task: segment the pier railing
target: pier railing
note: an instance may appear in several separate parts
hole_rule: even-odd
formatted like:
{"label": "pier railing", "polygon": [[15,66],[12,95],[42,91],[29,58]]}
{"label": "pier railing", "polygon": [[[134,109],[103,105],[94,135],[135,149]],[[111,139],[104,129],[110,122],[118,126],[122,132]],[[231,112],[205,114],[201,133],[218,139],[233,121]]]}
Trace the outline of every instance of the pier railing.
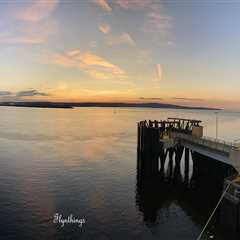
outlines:
{"label": "pier railing", "polygon": [[[192,131],[183,129],[180,129],[172,127],[172,124],[176,122],[174,121],[149,121],[145,121],[147,120],[139,122],[139,127],[159,129],[159,137],[161,140],[166,136],[171,139],[177,139],[185,141],[191,144],[193,144],[210,149],[224,153],[228,154],[232,151],[230,150],[235,150],[240,151],[240,145],[234,142],[227,141],[219,139],[217,139],[205,136],[201,137],[197,137],[193,135],[192,136]],[[164,141],[168,143],[169,140]],[[168,127],[166,127],[166,124],[168,124]],[[164,126],[163,128],[162,130],[162,126]]]}
{"label": "pier railing", "polygon": [[234,143],[218,139],[216,139],[209,137],[205,137],[205,136],[200,138],[192,136],[193,135],[180,133],[175,132],[171,132],[171,137],[186,141],[190,143],[191,143],[206,147],[207,148],[212,148],[210,149],[221,151],[229,154],[232,149],[237,150],[239,150],[238,145],[237,147]]}

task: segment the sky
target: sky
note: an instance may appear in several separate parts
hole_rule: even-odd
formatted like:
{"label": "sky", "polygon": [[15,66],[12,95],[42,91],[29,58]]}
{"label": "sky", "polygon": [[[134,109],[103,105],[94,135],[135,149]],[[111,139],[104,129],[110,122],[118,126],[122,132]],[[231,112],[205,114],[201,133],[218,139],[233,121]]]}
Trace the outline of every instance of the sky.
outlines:
{"label": "sky", "polygon": [[208,0],[89,0],[0,0],[0,101],[71,101],[78,102],[87,101],[162,102],[190,106],[199,106],[218,107],[230,109],[240,109],[240,69],[239,65],[240,47],[240,1]]}

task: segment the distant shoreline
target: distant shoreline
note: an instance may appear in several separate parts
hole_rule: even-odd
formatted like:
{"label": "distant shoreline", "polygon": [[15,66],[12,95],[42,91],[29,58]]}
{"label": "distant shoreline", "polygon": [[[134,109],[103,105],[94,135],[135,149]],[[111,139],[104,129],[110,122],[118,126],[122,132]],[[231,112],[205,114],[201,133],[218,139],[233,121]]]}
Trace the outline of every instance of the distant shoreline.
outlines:
{"label": "distant shoreline", "polygon": [[191,107],[178,105],[161,103],[139,103],[109,102],[108,103],[102,102],[84,102],[80,103],[64,102],[1,102],[0,106],[17,107],[21,107],[40,108],[55,108],[72,109],[76,107],[113,107],[117,108],[121,107],[136,108],[154,108],[167,109],[165,108],[172,109],[181,109],[200,110],[224,110],[222,109],[217,108],[199,107]]}

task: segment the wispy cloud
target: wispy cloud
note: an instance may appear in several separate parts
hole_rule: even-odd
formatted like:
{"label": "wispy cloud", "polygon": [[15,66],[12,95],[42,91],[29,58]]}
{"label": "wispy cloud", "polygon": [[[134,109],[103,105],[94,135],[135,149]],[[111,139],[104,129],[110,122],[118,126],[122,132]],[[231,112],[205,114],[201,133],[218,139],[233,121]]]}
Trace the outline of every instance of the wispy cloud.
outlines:
{"label": "wispy cloud", "polygon": [[0,33],[0,43],[9,44],[40,44],[44,43],[48,41],[49,37],[57,31],[57,26],[56,22],[49,17],[56,8],[58,4],[58,0],[36,0],[34,1],[30,1],[23,4],[16,5],[14,9],[10,8],[8,15],[8,22],[11,23],[11,28],[8,27],[8,25],[4,26],[7,31]]}
{"label": "wispy cloud", "polygon": [[96,66],[106,68],[111,70],[112,72],[122,74],[120,73],[124,73],[123,72],[119,67],[115,65],[103,58],[88,52],[81,55],[80,54],[80,59],[83,64],[87,66]]}
{"label": "wispy cloud", "polygon": [[118,0],[116,1],[118,5],[119,5],[124,9],[132,9],[136,10],[137,9],[141,9],[146,7],[150,5],[152,1],[150,0]]}
{"label": "wispy cloud", "polygon": [[125,78],[126,76],[125,72],[119,67],[116,65],[105,59],[90,52],[81,52],[80,49],[73,49],[65,52],[53,54],[49,59],[48,61],[52,64],[54,64],[62,66],[69,68],[75,68],[80,69],[89,75],[97,79],[104,79],[121,78]]}
{"label": "wispy cloud", "polygon": [[171,41],[170,41],[172,33],[173,23],[173,18],[169,15],[166,12],[166,8],[164,8],[160,1],[148,0],[116,0],[116,2],[115,3],[119,5],[123,10],[135,10],[135,11],[139,10],[139,14],[140,14],[145,18],[143,26],[141,27],[142,31],[146,33],[151,34],[151,38],[155,41],[160,41],[158,40],[163,39],[167,42],[173,42]]}
{"label": "wispy cloud", "polygon": [[156,64],[156,72],[157,80],[160,81],[162,80],[163,71],[162,70],[162,66],[160,64]]}
{"label": "wispy cloud", "polygon": [[31,89],[29,90],[25,90],[16,92],[4,91],[0,91],[0,100],[3,101],[18,101],[27,99],[37,97],[44,97],[51,96],[48,93],[39,91],[35,89]]}
{"label": "wispy cloud", "polygon": [[5,96],[3,97],[7,96],[11,96],[13,94],[11,92],[7,91],[0,91],[0,97],[1,97]]}
{"label": "wispy cloud", "polygon": [[25,7],[18,9],[18,10],[15,15],[16,19],[23,21],[36,22],[42,20],[47,17],[54,11],[58,4],[58,0],[35,0],[33,3],[26,7]]}
{"label": "wispy cloud", "polygon": [[17,43],[24,44],[39,44],[44,43],[46,39],[41,37],[35,36],[7,36],[3,37],[0,37],[0,43],[15,44],[19,44]]}
{"label": "wispy cloud", "polygon": [[33,89],[33,90],[20,91],[16,93],[16,97],[26,97],[41,96],[49,96],[49,94],[43,92],[39,92],[39,91]]}
{"label": "wispy cloud", "polygon": [[112,9],[109,4],[107,0],[95,0],[93,1],[97,4],[103,9],[108,12],[111,12],[112,10]]}
{"label": "wispy cloud", "polygon": [[19,26],[14,33],[12,32],[7,32],[3,34],[0,35],[0,43],[15,44],[40,44],[44,43],[48,40],[49,36],[56,32],[56,25],[52,22],[48,22],[50,23],[35,23],[34,25],[30,24],[26,29],[26,26]]}
{"label": "wispy cloud", "polygon": [[136,44],[135,42],[129,33],[123,32],[125,33],[123,33],[119,36],[109,38],[108,43],[110,45],[115,45],[126,44],[131,46],[135,46]]}
{"label": "wispy cloud", "polygon": [[145,32],[149,32],[159,34],[161,34],[161,36],[169,36],[171,30],[173,25],[173,21],[172,17],[162,12],[161,6],[157,5],[159,6],[153,7],[149,13],[147,13],[147,18],[145,23],[143,27],[143,29]]}
{"label": "wispy cloud", "polygon": [[99,30],[103,33],[106,34],[110,32],[111,30],[111,28],[109,24],[102,24],[99,26]]}
{"label": "wispy cloud", "polygon": [[111,12],[112,10],[112,8],[109,3],[116,6],[117,5],[121,7],[123,9],[128,9],[135,10],[142,9],[151,5],[153,1],[151,0],[113,0],[115,1],[107,0],[92,0],[97,4],[103,9],[108,12]]}
{"label": "wispy cloud", "polygon": [[[112,1],[108,0],[94,0],[94,2],[98,4],[103,9],[108,12],[112,12],[112,7],[117,7],[124,10],[138,11],[144,19],[142,25],[139,29],[145,33],[151,34],[151,38],[154,43],[165,43],[170,46],[175,45],[172,39],[173,35],[172,31],[174,23],[173,18],[167,13],[166,8],[160,1],[148,0],[116,0]],[[125,33],[118,38],[114,38],[109,42],[114,44],[114,43],[118,44],[122,42],[132,44],[133,46],[134,42],[129,34]],[[102,27],[99,29],[104,33],[108,33],[108,28]]]}

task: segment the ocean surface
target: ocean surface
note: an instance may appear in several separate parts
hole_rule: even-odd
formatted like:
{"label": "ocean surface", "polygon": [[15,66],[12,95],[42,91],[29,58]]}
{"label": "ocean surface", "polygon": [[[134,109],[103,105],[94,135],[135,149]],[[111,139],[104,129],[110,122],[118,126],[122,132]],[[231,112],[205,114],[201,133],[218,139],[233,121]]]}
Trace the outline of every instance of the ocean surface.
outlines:
{"label": "ocean surface", "polygon": [[[192,240],[197,239],[206,221],[214,207],[221,193],[221,188],[211,180],[198,183],[193,186],[182,186],[180,182],[164,181],[145,182],[147,184],[139,184],[137,176],[137,122],[146,119],[164,119],[168,117],[178,117],[199,119],[203,121],[204,135],[215,137],[216,131],[216,115],[213,111],[156,109],[112,108],[41,109],[27,108],[1,107],[0,130],[0,239],[6,240],[25,239],[23,240],[46,239],[131,239]],[[218,137],[232,141],[240,138],[240,113],[220,112],[218,116]],[[229,239],[219,225],[217,217],[214,217],[202,239]],[[76,224],[65,224],[63,228],[60,223],[53,220],[56,214],[62,215],[63,219],[71,215],[78,219],[86,219],[81,228]]]}

